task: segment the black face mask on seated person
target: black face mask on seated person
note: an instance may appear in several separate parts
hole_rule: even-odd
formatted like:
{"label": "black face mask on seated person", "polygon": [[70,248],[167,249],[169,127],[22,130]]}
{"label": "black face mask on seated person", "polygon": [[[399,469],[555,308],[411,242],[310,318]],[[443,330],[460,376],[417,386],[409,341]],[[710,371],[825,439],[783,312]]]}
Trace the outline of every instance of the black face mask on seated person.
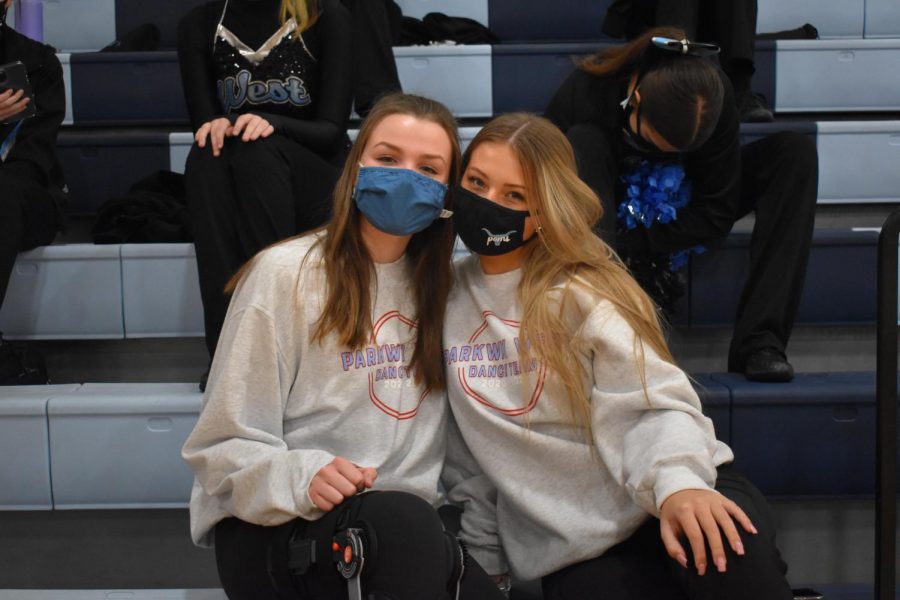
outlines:
{"label": "black face mask on seated person", "polygon": [[526,218],[530,215],[529,211],[515,210],[502,206],[480,196],[458,185],[454,199],[454,223],[457,233],[469,250],[476,254],[488,256],[496,256],[508,253],[522,246],[533,239],[534,235],[527,240],[523,239]]}

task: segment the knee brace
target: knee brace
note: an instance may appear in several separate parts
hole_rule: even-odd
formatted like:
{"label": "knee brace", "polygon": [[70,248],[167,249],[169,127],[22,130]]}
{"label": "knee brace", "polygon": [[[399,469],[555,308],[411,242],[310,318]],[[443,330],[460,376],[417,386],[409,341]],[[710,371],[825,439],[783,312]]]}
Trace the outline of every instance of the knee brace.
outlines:
{"label": "knee brace", "polygon": [[[363,593],[363,577],[369,578],[378,571],[380,561],[402,560],[404,557],[391,557],[379,552],[377,530],[370,522],[358,518],[358,502],[346,509],[338,519],[330,536],[321,536],[317,539],[301,538],[291,533],[286,542],[287,552],[279,567],[270,550],[270,578],[276,590],[285,589],[289,586],[300,591],[304,591],[303,577],[313,564],[334,568],[347,583],[349,600],[397,600],[389,593],[375,590]],[[465,573],[468,557],[464,544],[455,536],[445,531],[443,535],[443,546],[435,547],[434,552],[444,551],[447,577],[445,598],[458,600],[460,592],[460,582]]]}

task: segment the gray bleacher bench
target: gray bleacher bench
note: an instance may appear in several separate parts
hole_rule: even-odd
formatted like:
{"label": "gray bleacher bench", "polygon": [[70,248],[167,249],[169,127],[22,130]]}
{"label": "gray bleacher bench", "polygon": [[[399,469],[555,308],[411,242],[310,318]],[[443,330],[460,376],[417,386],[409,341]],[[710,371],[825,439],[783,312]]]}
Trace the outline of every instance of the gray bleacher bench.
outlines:
{"label": "gray bleacher bench", "polygon": [[71,393],[81,387],[76,384],[63,385],[0,387],[0,455],[3,459],[0,463],[0,510],[50,510],[53,506],[50,476],[50,457],[47,418],[47,402],[57,395]]}
{"label": "gray bleacher bench", "polygon": [[122,508],[187,508],[194,475],[180,456],[180,450],[198,420],[202,399],[195,383],[94,384],[88,383],[69,393],[55,395],[47,404],[53,507],[57,509]]}

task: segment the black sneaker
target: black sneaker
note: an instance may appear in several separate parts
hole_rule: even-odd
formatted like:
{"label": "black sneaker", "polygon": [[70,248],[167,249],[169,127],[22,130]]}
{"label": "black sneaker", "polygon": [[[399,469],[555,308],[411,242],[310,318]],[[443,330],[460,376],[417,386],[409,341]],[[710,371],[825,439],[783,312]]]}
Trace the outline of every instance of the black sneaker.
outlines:
{"label": "black sneaker", "polygon": [[4,340],[0,337],[0,385],[4,386],[23,385],[43,385],[49,383],[45,364],[42,356],[25,346],[20,344],[14,345]]}
{"label": "black sneaker", "polygon": [[755,123],[770,122],[774,122],[774,116],[767,104],[765,97],[761,94],[748,91],[737,94],[736,99],[741,122]]}
{"label": "black sneaker", "polygon": [[772,348],[764,348],[753,353],[746,360],[743,371],[748,380],[762,382],[789,382],[793,379],[794,371],[792,365],[788,362],[784,353]]}

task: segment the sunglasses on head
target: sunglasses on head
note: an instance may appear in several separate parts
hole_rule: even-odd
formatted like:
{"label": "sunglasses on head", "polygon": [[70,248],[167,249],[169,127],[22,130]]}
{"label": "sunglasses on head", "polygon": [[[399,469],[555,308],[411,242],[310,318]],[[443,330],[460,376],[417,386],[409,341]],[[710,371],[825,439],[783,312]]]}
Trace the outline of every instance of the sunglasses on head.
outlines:
{"label": "sunglasses on head", "polygon": [[684,55],[701,56],[706,56],[718,54],[721,48],[716,44],[695,42],[684,39],[679,40],[660,36],[655,36],[651,38],[651,43],[656,47],[663,50]]}

